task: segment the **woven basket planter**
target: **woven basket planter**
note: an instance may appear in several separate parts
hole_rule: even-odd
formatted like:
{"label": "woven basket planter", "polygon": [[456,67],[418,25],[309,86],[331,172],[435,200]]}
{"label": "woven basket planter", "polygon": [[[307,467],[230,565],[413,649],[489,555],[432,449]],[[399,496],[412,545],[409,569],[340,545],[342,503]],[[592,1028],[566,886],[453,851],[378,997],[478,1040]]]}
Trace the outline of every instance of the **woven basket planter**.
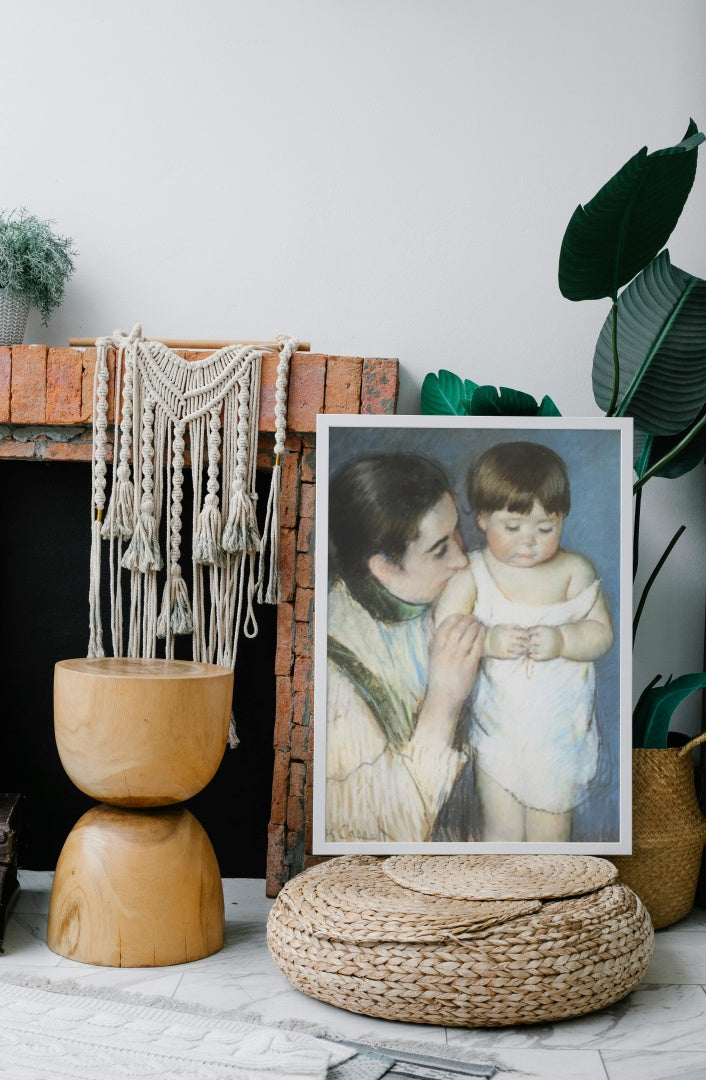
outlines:
{"label": "woven basket planter", "polygon": [[706,739],[705,733],[681,748],[651,749],[634,749],[632,757],[633,779],[633,853],[629,856],[619,856],[611,860],[618,868],[620,880],[636,892],[647,908],[655,929],[666,927],[687,915],[693,906],[704,844],[706,840],[706,822],[698,806],[690,751]]}
{"label": "woven basket planter", "polygon": [[30,304],[28,299],[12,297],[8,295],[6,290],[0,288],[0,346],[19,344],[23,342],[27,323]]}
{"label": "woven basket planter", "polygon": [[[450,897],[429,892],[434,882],[422,881],[425,891],[410,887],[399,883],[399,861],[366,856],[343,856],[306,871],[285,884],[270,913],[267,932],[269,949],[282,972],[296,988],[316,998],[350,1011],[387,1019],[448,1026],[495,1026],[544,1022],[582,1015],[614,1003],[628,994],[643,977],[651,957],[654,935],[648,914],[638,897],[626,886],[615,881],[616,871],[605,859],[582,859],[596,865],[596,880],[572,885],[574,856],[518,856],[519,885],[502,890],[478,888],[483,898],[459,897],[456,885]],[[581,891],[556,900],[523,895],[522,865],[542,858],[561,871],[561,859],[568,860],[563,892]],[[471,870],[474,856],[447,856],[450,869],[463,857]],[[506,871],[512,856],[493,856]],[[493,880],[492,862],[484,873]]]}

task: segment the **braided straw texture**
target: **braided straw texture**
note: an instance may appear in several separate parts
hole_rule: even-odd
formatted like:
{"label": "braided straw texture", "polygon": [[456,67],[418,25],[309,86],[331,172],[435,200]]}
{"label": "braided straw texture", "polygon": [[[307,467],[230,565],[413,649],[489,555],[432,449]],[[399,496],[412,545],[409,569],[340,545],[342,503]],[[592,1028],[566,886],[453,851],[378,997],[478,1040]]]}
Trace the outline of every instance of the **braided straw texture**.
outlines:
{"label": "braided straw texture", "polygon": [[[281,971],[296,988],[316,998],[354,1012],[394,1020],[450,1026],[496,1026],[544,1022],[577,1016],[605,1007],[625,997],[643,977],[652,953],[654,936],[649,917],[639,898],[623,884],[611,884],[583,896],[541,903],[538,910],[466,933],[463,940],[451,930],[438,930],[438,940],[411,940],[415,926],[424,938],[430,925],[419,917],[422,909],[407,897],[397,917],[402,928],[398,940],[338,940],[345,917],[336,908],[342,894],[352,904],[353,891],[344,885],[329,902],[324,881],[331,884],[343,877],[350,880],[358,865],[364,876],[372,863],[345,856],[304,872],[285,884],[270,913],[267,930],[268,946]],[[392,926],[392,892],[383,892],[383,912],[374,912],[374,921]],[[315,882],[316,912],[302,898],[312,891],[306,882]],[[442,909],[431,905],[428,913],[433,921]],[[459,916],[453,901],[447,899],[448,910]]]}
{"label": "braided straw texture", "polygon": [[694,740],[684,748],[634,749],[632,756],[633,778],[633,855],[613,857],[621,880],[637,893],[645,905],[656,929],[668,926],[687,915],[693,905],[706,833],[706,822],[699,808],[695,792],[693,766],[689,754],[690,748],[705,740],[706,736]]}
{"label": "braided straw texture", "polygon": [[410,889],[443,897],[470,898],[485,900],[547,899],[586,893],[611,883],[618,877],[615,867],[605,860],[591,856],[555,855],[458,855],[451,860],[446,856],[404,855],[390,857],[384,864],[384,872],[397,883]]}
{"label": "braided straw texture", "polygon": [[335,876],[326,863],[294,878],[283,896],[283,904],[289,907],[295,918],[313,935],[351,943],[390,941],[437,942],[464,938],[479,930],[541,909],[539,900],[508,901],[456,900],[414,892],[394,882],[385,872],[384,862],[373,856],[347,856],[337,861]]}

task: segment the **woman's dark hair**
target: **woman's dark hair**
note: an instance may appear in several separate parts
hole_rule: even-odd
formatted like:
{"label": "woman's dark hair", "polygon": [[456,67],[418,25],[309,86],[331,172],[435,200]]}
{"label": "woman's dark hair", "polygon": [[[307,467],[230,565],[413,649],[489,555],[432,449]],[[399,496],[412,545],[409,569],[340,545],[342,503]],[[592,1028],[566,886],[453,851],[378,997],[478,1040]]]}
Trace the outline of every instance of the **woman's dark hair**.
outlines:
{"label": "woman's dark hair", "polygon": [[402,563],[410,542],[417,536],[421,520],[450,489],[449,481],[442,468],[425,458],[412,453],[389,453],[370,456],[354,460],[341,467],[331,479],[329,489],[329,554],[333,573],[348,582],[368,574],[368,559],[375,554],[382,554],[398,565]]}
{"label": "woman's dark hair", "polygon": [[467,476],[467,496],[474,515],[507,509],[517,513],[529,513],[535,501],[539,502],[547,514],[568,515],[570,507],[570,486],[566,466],[561,457],[546,445],[525,441],[499,443],[486,451],[470,469]]}

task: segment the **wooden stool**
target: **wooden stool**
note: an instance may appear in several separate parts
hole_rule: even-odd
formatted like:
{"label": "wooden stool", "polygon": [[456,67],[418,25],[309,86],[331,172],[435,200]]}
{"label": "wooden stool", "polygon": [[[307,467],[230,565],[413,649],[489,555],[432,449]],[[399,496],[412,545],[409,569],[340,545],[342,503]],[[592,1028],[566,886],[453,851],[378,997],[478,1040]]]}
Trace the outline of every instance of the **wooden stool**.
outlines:
{"label": "wooden stool", "polygon": [[155,659],[91,658],[60,661],[55,668],[54,697],[55,738],[63,767],[78,788],[107,805],[94,806],[77,823],[67,838],[57,864],[49,907],[48,944],[53,951],[68,958],[97,965],[134,967],[171,965],[202,958],[223,948],[224,906],[219,866],[206,832],[189,810],[173,805],[189,798],[208,784],[218,768],[226,746],[232,696],[233,672],[225,667],[192,662]]}

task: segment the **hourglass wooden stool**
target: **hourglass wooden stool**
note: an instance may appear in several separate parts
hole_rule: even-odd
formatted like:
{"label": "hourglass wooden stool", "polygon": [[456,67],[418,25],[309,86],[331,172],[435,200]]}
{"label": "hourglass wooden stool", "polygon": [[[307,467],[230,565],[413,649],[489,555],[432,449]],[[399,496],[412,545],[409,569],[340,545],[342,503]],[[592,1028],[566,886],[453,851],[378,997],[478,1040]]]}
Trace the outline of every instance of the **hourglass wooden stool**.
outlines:
{"label": "hourglass wooden stool", "polygon": [[212,780],[226,747],[234,678],[230,668],[194,662],[155,659],[91,658],[60,661],[55,668],[54,695],[55,736],[62,765],[77,788],[103,802],[83,815],[67,838],[57,864],[49,906],[48,946],[59,955],[91,964],[129,967],[170,965],[202,958],[223,948],[224,905],[219,866],[205,830],[186,808],[174,805],[195,795]]}

